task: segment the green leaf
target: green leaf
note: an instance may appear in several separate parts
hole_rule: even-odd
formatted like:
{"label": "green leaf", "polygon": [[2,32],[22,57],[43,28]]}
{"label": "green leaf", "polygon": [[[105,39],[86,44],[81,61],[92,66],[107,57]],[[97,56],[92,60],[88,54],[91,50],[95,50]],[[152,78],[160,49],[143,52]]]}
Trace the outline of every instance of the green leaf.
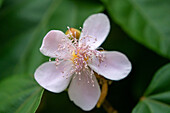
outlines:
{"label": "green leaf", "polygon": [[[31,43],[27,52],[23,58],[24,60],[23,65],[27,64],[29,66],[25,68],[28,73],[32,73],[42,62],[43,61],[39,61],[42,55],[39,51],[40,46],[43,38],[48,31],[52,29],[56,29],[60,30],[64,32],[67,30],[67,26],[77,28],[81,27],[84,21],[88,16],[92,14],[103,10],[103,7],[95,2],[81,2],[74,0],[71,2],[68,0],[60,0],[60,2],[56,2],[56,1],[53,2],[51,7],[53,7],[52,9],[50,8],[47,12],[48,16],[44,15],[44,20],[42,20],[40,26],[37,26],[37,27],[34,32],[33,39],[31,42]],[[31,54],[33,56],[28,56]],[[71,11],[68,9],[72,9]],[[62,9],[62,13],[61,15],[61,11]],[[47,58],[46,61],[48,61]],[[21,67],[23,67],[22,64]]]}
{"label": "green leaf", "polygon": [[155,100],[152,100],[147,98],[137,104],[137,106],[133,109],[132,113],[169,113],[170,111],[170,106],[168,105]]}
{"label": "green leaf", "polygon": [[156,94],[170,92],[170,86],[169,88],[170,84],[170,64],[168,64],[166,65],[159,70],[158,71],[155,75],[149,86],[146,91],[144,95],[147,96]]}
{"label": "green leaf", "polygon": [[137,105],[133,110],[133,113],[170,113],[170,82],[170,63],[166,65],[159,70],[158,71],[155,75],[149,86],[145,92],[144,96],[142,97],[140,101]]}
{"label": "green leaf", "polygon": [[2,5],[3,0],[0,0],[0,8]]}
{"label": "green leaf", "polygon": [[3,3],[3,7],[0,11],[0,24],[1,28],[0,33],[1,40],[0,51],[1,55],[0,64],[0,79],[9,75],[13,75],[13,73],[18,74],[18,73],[22,74],[24,73],[23,77],[19,78],[15,77],[9,78],[4,81],[1,81],[0,86],[1,91],[5,93],[0,93],[0,112],[10,113],[11,112],[32,113],[37,109],[42,92],[42,89],[34,85],[34,80],[27,81],[28,75],[32,75],[37,67],[42,63],[49,60],[48,58],[42,55],[39,50],[43,38],[48,31],[52,29],[62,30],[64,33],[67,29],[67,26],[78,28],[82,26],[84,20],[93,13],[97,13],[103,11],[103,6],[96,1],[86,0],[87,1],[71,0],[11,0],[5,0]]}
{"label": "green leaf", "polygon": [[168,58],[170,58],[170,28],[169,30],[170,24],[170,14],[169,16],[170,10],[170,0],[102,0],[105,4],[107,8],[107,10],[111,17],[135,40],[142,44],[151,49],[157,53],[164,56]]}
{"label": "green leaf", "polygon": [[0,112],[3,113],[34,113],[36,110],[40,102],[42,96],[43,90],[42,88],[38,86],[33,78],[34,77],[19,75],[14,75],[10,77],[0,81]]}
{"label": "green leaf", "polygon": [[[67,26],[78,28],[82,25],[84,20],[93,13],[97,13],[103,11],[103,6],[96,1],[86,0],[87,1],[71,0],[30,0],[16,0],[13,4],[13,0],[4,0],[4,9],[0,13],[0,24],[1,28],[0,35],[2,42],[1,48],[3,48],[1,51],[2,55],[0,61],[0,69],[1,75],[10,75],[13,71],[16,73],[24,73],[33,74],[35,70],[42,62],[47,61],[47,58],[42,55],[39,51],[43,38],[48,31],[52,29],[62,30],[64,33],[67,29]],[[8,69],[4,68],[8,66]]]}

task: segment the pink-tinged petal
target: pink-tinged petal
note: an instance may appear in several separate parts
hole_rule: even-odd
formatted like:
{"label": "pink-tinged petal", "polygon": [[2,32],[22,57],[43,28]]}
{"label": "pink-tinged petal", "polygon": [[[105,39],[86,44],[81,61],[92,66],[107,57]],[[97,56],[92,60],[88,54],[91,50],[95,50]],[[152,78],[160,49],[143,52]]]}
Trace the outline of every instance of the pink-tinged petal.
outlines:
{"label": "pink-tinged petal", "polygon": [[[46,34],[46,35],[43,40],[43,42],[40,49],[41,53],[45,55],[46,56],[54,57],[55,58],[59,58],[63,59],[63,58],[67,59],[65,58],[70,58],[71,56],[71,51],[75,50],[74,49],[73,45],[71,41],[72,40],[69,40],[63,32],[58,30],[52,30],[50,31]],[[64,48],[63,50],[59,50],[60,48]]]}
{"label": "pink-tinged petal", "polygon": [[72,78],[71,74],[72,66],[72,61],[61,61],[59,65],[56,66],[55,61],[51,61],[53,62],[47,62],[39,66],[36,70],[34,74],[35,80],[44,88],[52,92],[58,93],[61,92],[66,89],[69,83],[71,78]]}
{"label": "pink-tinged petal", "polygon": [[[71,100],[78,106],[82,109],[86,111],[88,111],[94,108],[97,103],[100,96],[100,88],[95,76],[90,74],[90,70],[84,70],[86,71],[82,71],[81,75],[75,75],[72,80],[70,85],[69,88],[68,92],[70,100]],[[91,80],[90,76],[93,78]],[[89,80],[89,84],[88,82]]]}
{"label": "pink-tinged petal", "polygon": [[96,14],[92,15],[86,19],[83,25],[83,29],[80,37],[80,41],[79,42],[80,46],[82,46],[82,44],[90,45],[91,49],[95,49],[101,45],[103,43],[107,36],[110,30],[110,23],[108,18],[105,14],[99,13],[100,14]]}
{"label": "pink-tinged petal", "polygon": [[96,72],[101,75],[107,78],[108,79],[115,80],[119,80],[125,78],[130,72],[132,67],[130,62],[127,57],[123,54],[119,52],[114,51],[108,52],[109,51],[104,51],[100,53],[103,54],[105,56],[104,61],[100,63],[98,59],[94,56],[91,62],[89,62],[89,66]]}

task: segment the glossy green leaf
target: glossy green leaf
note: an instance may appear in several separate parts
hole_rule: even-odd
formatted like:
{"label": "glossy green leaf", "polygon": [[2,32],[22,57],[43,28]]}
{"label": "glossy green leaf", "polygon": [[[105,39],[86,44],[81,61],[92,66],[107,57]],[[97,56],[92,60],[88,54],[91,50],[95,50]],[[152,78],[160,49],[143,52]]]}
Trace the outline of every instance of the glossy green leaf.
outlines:
{"label": "glossy green leaf", "polygon": [[170,113],[170,81],[170,63],[166,65],[159,70],[158,71],[155,75],[149,86],[145,92],[144,96],[142,97],[140,101],[137,105],[133,110],[133,113]]}
{"label": "glossy green leaf", "polygon": [[137,104],[137,105],[134,109],[132,113],[169,113],[170,111],[170,106],[168,105],[155,100],[147,99],[148,98],[145,99]]}
{"label": "glossy green leaf", "polygon": [[0,0],[0,7],[1,7],[3,0]]}
{"label": "glossy green leaf", "polygon": [[107,8],[107,10],[111,17],[135,40],[139,42],[159,54],[164,56],[168,58],[170,58],[170,28],[169,30],[170,24],[170,6],[170,0],[102,0],[105,4]]}
{"label": "glossy green leaf", "polygon": [[40,102],[42,96],[43,90],[41,87],[39,87],[33,78],[34,77],[19,75],[14,75],[9,78],[6,78],[0,81],[0,113],[34,113],[36,110]]}
{"label": "glossy green leaf", "polygon": [[[103,6],[97,2],[89,0],[86,1],[72,0],[16,0],[4,0],[2,10],[0,10],[0,24],[1,28],[0,33],[1,40],[0,51],[1,55],[0,64],[0,77],[3,81],[0,82],[0,90],[4,93],[0,93],[0,112],[9,113],[17,112],[24,113],[33,113],[37,109],[40,98],[41,100],[42,89],[36,86],[33,78],[27,80],[26,78],[33,74],[36,68],[42,63],[49,60],[48,58],[42,55],[39,50],[43,38],[48,31],[52,29],[62,30],[64,33],[67,29],[67,26],[78,28],[82,26],[84,20],[93,13],[97,13],[103,11]],[[18,78],[14,77],[5,79],[5,77],[9,75],[13,75],[13,73],[20,74],[24,73],[25,77]]]}
{"label": "glossy green leaf", "polygon": [[[48,31],[52,29],[56,29],[61,30],[64,32],[67,30],[67,26],[78,28],[82,26],[84,20],[93,13],[97,13],[103,11],[103,6],[97,2],[88,0],[84,1],[74,0],[32,0],[16,0],[14,3],[13,0],[5,0],[3,4],[6,6],[0,13],[0,23],[1,29],[0,34],[2,45],[0,45],[2,49],[1,51],[2,55],[0,61],[0,71],[2,76],[8,75],[12,72],[19,73],[26,73],[33,74],[35,69],[43,62],[49,60],[43,56],[39,51],[40,46],[43,38]],[[4,68],[8,66],[8,69]],[[15,70],[14,67],[18,67]]]}
{"label": "glossy green leaf", "polygon": [[145,93],[145,96],[153,95],[155,94],[166,93],[170,92],[170,87],[167,86],[170,86],[170,64],[169,64],[165,66],[158,71],[155,75],[153,79],[150,84]]}

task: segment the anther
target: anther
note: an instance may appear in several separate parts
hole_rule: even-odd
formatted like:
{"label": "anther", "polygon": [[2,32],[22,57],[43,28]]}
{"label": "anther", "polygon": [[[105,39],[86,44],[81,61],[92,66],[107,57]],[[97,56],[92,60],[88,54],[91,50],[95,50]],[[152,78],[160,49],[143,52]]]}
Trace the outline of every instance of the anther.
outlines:
{"label": "anther", "polygon": [[49,62],[51,62],[51,58],[49,58]]}
{"label": "anther", "polygon": [[81,80],[80,76],[79,79],[80,80]]}

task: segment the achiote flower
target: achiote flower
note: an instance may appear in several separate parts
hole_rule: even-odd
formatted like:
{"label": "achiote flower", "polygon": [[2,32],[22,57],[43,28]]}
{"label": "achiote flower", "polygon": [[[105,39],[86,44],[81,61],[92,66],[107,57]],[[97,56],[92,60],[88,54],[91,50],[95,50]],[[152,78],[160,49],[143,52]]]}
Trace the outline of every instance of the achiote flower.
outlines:
{"label": "achiote flower", "polygon": [[[113,51],[96,51],[99,47],[105,40],[110,30],[110,23],[108,17],[104,14],[99,13],[92,15],[85,20],[81,34],[76,34],[80,32],[73,30],[69,28],[66,36],[62,31],[56,30],[50,30],[44,38],[40,50],[43,55],[55,58],[55,61],[50,61],[43,64],[39,66],[36,70],[34,75],[37,82],[44,88],[52,92],[58,93],[64,91],[68,86],[68,91],[69,97],[75,104],[84,110],[88,111],[94,108],[100,96],[100,88],[95,76],[94,71],[100,75],[101,75],[108,79],[113,80],[118,80],[122,79],[128,75],[131,70],[131,64],[127,57],[123,54],[119,52]],[[75,36],[79,36],[80,35],[79,39]]]}

